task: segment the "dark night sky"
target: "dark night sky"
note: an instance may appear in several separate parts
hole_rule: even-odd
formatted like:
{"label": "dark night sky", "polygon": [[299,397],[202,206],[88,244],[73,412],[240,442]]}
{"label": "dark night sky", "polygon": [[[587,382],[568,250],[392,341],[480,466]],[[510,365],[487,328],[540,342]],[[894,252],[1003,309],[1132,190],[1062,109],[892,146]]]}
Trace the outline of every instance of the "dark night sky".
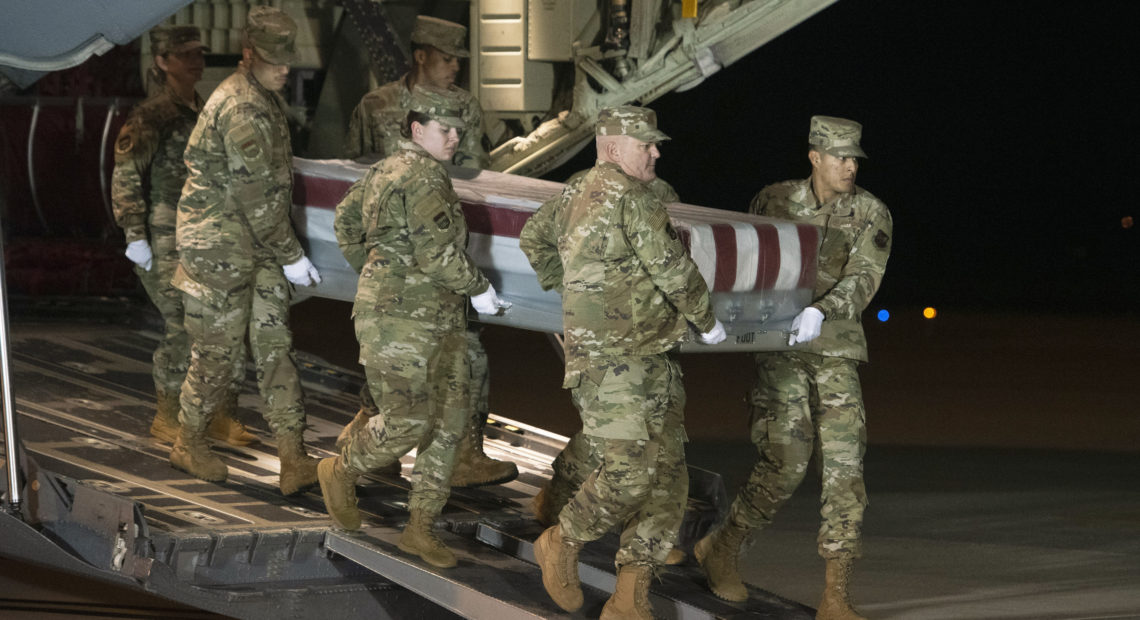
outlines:
{"label": "dark night sky", "polygon": [[658,165],[659,175],[672,183],[686,202],[740,211],[764,184],[807,176],[806,135],[811,114],[849,117],[864,123],[863,145],[870,157],[860,170],[858,183],[888,203],[895,221],[895,246],[878,304],[1021,309],[1051,312],[1133,312],[1140,306],[1137,264],[1140,253],[1140,231],[1123,229],[1120,218],[1140,215],[1132,195],[1140,159],[1132,145],[1140,131],[1133,83],[1140,72],[1140,38],[1134,29],[1140,12],[1130,2],[1053,3],[1031,2],[924,2],[841,0],[690,91],[670,94],[650,105],[659,111],[661,127],[673,137]]}

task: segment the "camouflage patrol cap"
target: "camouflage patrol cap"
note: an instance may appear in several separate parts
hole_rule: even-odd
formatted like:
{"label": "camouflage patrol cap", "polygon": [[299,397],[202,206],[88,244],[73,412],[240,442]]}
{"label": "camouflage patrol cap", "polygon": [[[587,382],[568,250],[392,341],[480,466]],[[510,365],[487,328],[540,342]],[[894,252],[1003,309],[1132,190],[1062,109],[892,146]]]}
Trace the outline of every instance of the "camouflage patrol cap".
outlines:
{"label": "camouflage patrol cap", "polygon": [[201,48],[209,52],[209,48],[202,43],[200,31],[198,27],[190,25],[178,25],[153,28],[149,33],[151,53],[156,56],[172,53],[181,53]]}
{"label": "camouflage patrol cap", "polygon": [[851,120],[826,116],[812,116],[809,135],[809,144],[835,157],[867,157],[860,145],[862,127],[860,123]]}
{"label": "camouflage patrol cap", "polygon": [[613,135],[627,135],[644,142],[655,143],[671,139],[657,127],[656,113],[652,110],[647,108],[628,105],[604,108],[599,112],[596,127],[596,135],[600,136]]}
{"label": "camouflage patrol cap", "polygon": [[282,10],[267,6],[257,6],[250,9],[244,31],[244,45],[253,48],[261,58],[270,63],[279,65],[290,64],[296,59],[295,42],[297,26],[294,20]]}
{"label": "camouflage patrol cap", "polygon": [[465,58],[470,55],[466,47],[467,28],[460,24],[434,17],[419,15],[416,19],[415,25],[411,36],[412,43],[432,46],[450,55]]}
{"label": "camouflage patrol cap", "polygon": [[409,105],[409,110],[424,114],[444,125],[461,130],[465,128],[465,123],[462,117],[463,111],[456,97],[447,92],[416,85],[412,90]]}

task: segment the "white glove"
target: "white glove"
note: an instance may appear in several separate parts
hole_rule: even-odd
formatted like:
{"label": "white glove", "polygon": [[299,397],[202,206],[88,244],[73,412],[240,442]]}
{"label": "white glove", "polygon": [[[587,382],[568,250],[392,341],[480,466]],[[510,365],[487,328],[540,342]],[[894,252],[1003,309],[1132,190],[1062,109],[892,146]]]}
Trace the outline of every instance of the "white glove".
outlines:
{"label": "white glove", "polygon": [[726,339],[726,333],[723,324],[717,319],[714,326],[709,332],[700,334],[700,340],[703,344],[710,345],[720,343]]}
{"label": "white glove", "polygon": [[321,282],[321,278],[319,273],[308,257],[303,255],[301,258],[293,263],[283,266],[283,270],[287,279],[294,284],[300,286],[313,286]]}
{"label": "white glove", "polygon": [[126,248],[125,254],[127,258],[137,265],[141,267],[146,271],[150,271],[153,263],[153,254],[148,242],[146,239],[141,239],[129,243]]}
{"label": "white glove", "polygon": [[471,302],[476,311],[480,314],[495,315],[510,308],[512,304],[501,299],[497,295],[493,286],[489,285],[487,290],[480,294],[471,297]]}
{"label": "white glove", "polygon": [[811,306],[809,306],[799,313],[793,320],[789,336],[788,345],[791,346],[797,343],[802,343],[811,341],[818,337],[821,332],[821,326],[824,319],[823,313],[819,310]]}

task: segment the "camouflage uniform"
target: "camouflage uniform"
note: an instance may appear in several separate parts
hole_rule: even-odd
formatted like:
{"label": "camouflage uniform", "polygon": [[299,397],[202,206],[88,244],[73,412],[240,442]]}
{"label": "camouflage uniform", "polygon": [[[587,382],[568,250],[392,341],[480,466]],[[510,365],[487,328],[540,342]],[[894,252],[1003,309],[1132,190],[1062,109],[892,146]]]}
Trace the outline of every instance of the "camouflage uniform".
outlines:
{"label": "camouflage uniform", "polygon": [[[688,321],[707,333],[717,323],[710,308],[708,289],[672,227],[665,208],[644,183],[624,173],[618,165],[600,160],[591,171],[542,206],[524,227],[519,241],[545,289],[556,288],[562,293],[566,362],[564,382],[581,414],[585,441],[599,467],[591,473],[558,517],[562,536],[573,541],[594,541],[618,523],[624,524],[616,565],[661,565],[675,541],[687,497],[688,476],[685,469],[683,417],[684,393],[679,366],[668,352],[688,337]],[[643,108],[621,107],[600,116],[599,135],[606,135],[605,123],[633,118],[654,118]]]}
{"label": "camouflage uniform", "polygon": [[[548,514],[536,515],[545,526],[548,516],[556,515],[593,471],[600,465],[601,452],[588,435],[579,432],[574,434],[552,464],[553,473],[549,484],[543,490],[544,497],[540,500],[540,510]],[[659,177],[655,178],[645,184],[653,195],[663,203],[679,202],[679,196],[670,184]],[[591,169],[585,169],[574,174],[566,180],[566,184],[570,185],[585,176]],[[676,423],[683,427],[683,419],[678,419]]]}
{"label": "camouflage uniform", "polygon": [[467,229],[458,200],[444,167],[416,143],[404,140],[395,154],[375,164],[338,206],[335,226],[340,245],[359,248],[345,252],[351,265],[364,258],[353,313],[361,349],[360,358],[380,414],[370,418],[363,432],[351,434],[341,451],[341,458],[353,471],[366,473],[392,462],[425,439],[425,448],[417,456],[408,508],[437,516],[447,500],[455,449],[468,416],[470,379],[465,335],[467,296],[487,290],[490,284],[466,253]]}
{"label": "camouflage uniform", "polygon": [[751,394],[751,437],[761,456],[730,510],[730,521],[742,528],[764,527],[802,480],[816,446],[819,450],[822,481],[823,519],[818,538],[820,556],[825,558],[860,557],[863,511],[867,504],[862,467],[866,443],[865,420],[857,363],[867,361],[867,348],[860,317],[881,283],[891,248],[892,222],[888,208],[872,194],[856,186],[853,193],[841,194],[827,204],[818,204],[809,179],[777,183],[764,188],[751,202],[751,213],[819,225],[824,231],[819,254],[818,277],[812,305],[824,314],[820,336],[788,352],[756,354],[757,386]]}
{"label": "camouflage uniform", "polygon": [[[400,128],[410,107],[411,93],[409,84],[414,74],[408,73],[399,79],[384,85],[364,95],[350,117],[349,129],[345,140],[347,157],[354,159],[366,155],[377,154],[382,158],[395,153],[401,140]],[[490,161],[483,145],[483,112],[478,100],[467,91],[451,84],[447,93],[458,105],[465,128],[460,134],[460,142],[451,163],[465,168],[484,169]],[[428,16],[418,16],[411,37],[413,44],[432,46],[449,55],[464,58],[469,55],[465,47],[467,29],[461,25]]]}
{"label": "camouflage uniform", "polygon": [[177,240],[180,261],[172,282],[182,292],[193,353],[182,395],[181,424],[200,429],[221,402],[232,360],[241,353],[243,338],[248,330],[266,420],[276,435],[300,431],[304,423],[304,412],[288,320],[291,289],[281,268],[305,256],[290,221],[292,180],[291,147],[284,100],[258,83],[247,66],[242,66],[218,86],[206,104],[184,155],[190,172],[178,207]]}
{"label": "camouflage uniform", "polygon": [[[378,154],[383,157],[396,152],[400,139],[400,125],[408,108],[409,93],[408,74],[366,94],[353,111],[346,140],[346,155],[353,159],[370,154]],[[452,86],[448,93],[461,102],[466,129],[462,133],[459,146],[452,160],[455,165],[475,169],[484,169],[488,163],[488,156],[482,145],[482,110],[478,100],[465,90]]]}
{"label": "camouflage uniform", "polygon": [[[365,95],[352,114],[346,142],[346,156],[353,159],[366,155],[377,155],[382,158],[397,151],[401,140],[400,129],[410,107],[412,94],[408,87],[410,73]],[[514,479],[518,469],[486,458],[482,449],[482,435],[489,413],[489,365],[485,349],[481,341],[482,326],[473,322],[466,331],[471,387],[470,414],[463,434],[470,436],[464,446],[470,446],[471,450],[460,450],[456,483],[472,482],[477,484],[496,479]],[[480,170],[488,164],[488,158],[482,144],[482,110],[477,99],[463,89],[453,86],[445,93],[460,113],[464,127],[452,164]],[[449,54],[460,57],[468,57],[465,46],[466,28],[458,24],[425,16],[418,16],[412,35],[413,43],[433,46]],[[358,272],[364,258],[362,236],[350,234],[342,237],[348,241],[341,247],[349,262]],[[358,218],[344,209],[338,217],[348,225]],[[484,467],[474,470],[462,470],[465,463],[478,463]]]}
{"label": "camouflage uniform", "polygon": [[173,94],[169,86],[164,85],[159,92],[135,107],[120,132],[115,146],[115,166],[112,177],[112,202],[116,223],[123,229],[126,243],[146,239],[153,252],[153,266],[149,271],[136,264],[135,271],[149,296],[164,320],[164,333],[153,355],[153,373],[156,390],[176,395],[181,388],[190,359],[189,341],[183,326],[182,294],[169,283],[179,260],[175,245],[176,208],[187,174],[183,153],[203,102],[196,94],[194,107],[188,106]]}

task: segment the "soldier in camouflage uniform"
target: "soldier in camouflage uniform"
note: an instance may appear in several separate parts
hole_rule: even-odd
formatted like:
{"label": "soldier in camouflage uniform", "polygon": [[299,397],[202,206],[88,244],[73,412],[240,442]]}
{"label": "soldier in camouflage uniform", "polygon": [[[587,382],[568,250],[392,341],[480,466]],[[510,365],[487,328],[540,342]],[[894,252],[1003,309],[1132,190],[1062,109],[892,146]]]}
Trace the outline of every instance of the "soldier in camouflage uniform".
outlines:
{"label": "soldier in camouflage uniform", "polygon": [[584,602],[577,571],[578,552],[585,542],[596,540],[617,524],[624,525],[617,557],[618,580],[615,592],[604,608],[601,617],[652,617],[647,593],[651,573],[665,560],[676,539],[686,505],[688,481],[684,456],[684,393],[680,367],[668,352],[688,337],[690,321],[701,333],[701,341],[712,344],[725,338],[724,328],[712,313],[708,288],[672,227],[666,209],[645,184],[656,176],[657,143],[669,138],[656,127],[656,115],[646,108],[626,106],[602,109],[596,126],[598,162],[591,171],[566,187],[562,194],[546,202],[525,225],[519,240],[544,289],[554,288],[562,294],[566,368],[563,386],[571,390],[592,455],[582,461],[599,463],[559,514],[558,521],[534,542],[546,592],[566,611],[576,611]]}
{"label": "soldier in camouflage uniform", "polygon": [[[591,448],[589,437],[580,432],[573,436],[552,464],[553,476],[540,490],[533,500],[533,509],[537,521],[547,527],[554,525],[561,510],[593,470],[600,464],[598,451]],[[646,184],[650,192],[664,204],[680,201],[679,195],[669,183],[659,177],[655,177]],[[686,559],[684,552],[674,546],[664,562],[669,565],[679,565]],[[585,169],[574,174],[565,181],[567,185],[572,184],[591,170]]]}
{"label": "soldier in camouflage uniform", "polygon": [[181,394],[181,429],[170,458],[172,466],[209,481],[225,481],[227,466],[210,452],[204,440],[205,425],[223,402],[234,360],[242,351],[242,340],[248,332],[267,424],[276,436],[280,461],[279,489],[287,496],[316,482],[316,461],[305,453],[302,438],[305,415],[289,325],[290,284],[308,286],[320,281],[319,274],[305,255],[290,222],[292,180],[291,149],[285,103],[277,91],[284,87],[294,54],[295,22],[279,9],[261,6],[251,9],[243,34],[243,60],[236,72],[221,83],[207,101],[184,152],[189,173],[178,208],[177,223],[178,264],[172,282],[183,294],[185,325],[192,347],[191,363]]}
{"label": "soldier in camouflage uniform", "polygon": [[[445,93],[453,99],[451,105],[460,112],[465,127],[460,131],[460,144],[451,162],[456,165],[481,170],[488,161],[483,145],[482,111],[478,101],[471,94],[453,84],[459,69],[459,58],[466,58],[466,28],[459,24],[427,16],[418,16],[412,35],[414,69],[401,78],[365,95],[352,114],[346,145],[346,157],[384,157],[396,152],[401,135],[401,123],[405,120],[414,86],[420,84]],[[456,457],[452,485],[461,487],[505,483],[519,476],[515,463],[490,459],[483,451],[483,431],[489,411],[489,366],[486,353],[480,339],[481,327],[471,323],[466,334],[471,374],[471,412]],[[363,262],[363,252],[358,235],[349,234],[347,245],[340,246],[350,262],[358,271]],[[373,403],[365,401],[348,430],[365,423],[376,410]],[[396,475],[400,474],[400,461],[394,461],[385,473]],[[348,222],[357,220],[352,214],[343,213],[341,221]],[[345,434],[337,442],[343,443]]]}
{"label": "soldier in camouflage uniform", "polygon": [[[190,359],[189,341],[184,328],[181,293],[170,284],[178,259],[175,243],[176,206],[188,172],[182,155],[203,103],[194,86],[202,77],[206,49],[201,43],[199,30],[193,26],[156,27],[149,33],[155,66],[151,72],[157,82],[155,94],[134,108],[116,139],[115,166],[112,178],[112,203],[117,224],[123,229],[127,243],[126,256],[136,264],[135,270],[149,297],[158,309],[164,321],[164,333],[153,355],[153,373],[156,391],[157,411],[149,431],[155,438],[173,443],[178,433],[179,394]],[[243,447],[258,440],[232,416],[236,408],[218,410],[208,428],[209,436]],[[244,377],[244,357],[235,359],[233,384],[226,402],[235,401]]]}
{"label": "soldier in camouflage uniform", "polygon": [[859,618],[848,603],[847,586],[852,560],[861,555],[861,530],[866,498],[862,468],[866,442],[865,417],[856,365],[868,360],[861,316],[881,283],[891,248],[892,220],[886,205],[855,183],[859,157],[866,157],[860,146],[861,124],[845,119],[817,116],[811,118],[809,158],[813,173],[808,179],[783,182],[766,187],[751,201],[751,213],[815,224],[823,229],[814,302],[794,319],[789,352],[757,354],[757,386],[751,396],[751,434],[761,456],[723,523],[695,546],[695,555],[707,571],[711,589],[725,600],[745,600],[748,594],[737,572],[738,553],[748,531],[765,526],[802,480],[815,449],[818,453],[822,482],[822,523],[818,539],[820,555],[826,559],[826,588],[816,618]]}
{"label": "soldier in camouflage uniform", "polygon": [[346,156],[353,159],[364,156],[386,157],[396,152],[402,139],[401,127],[409,107],[413,87],[419,83],[435,90],[445,91],[456,100],[464,126],[460,135],[460,144],[450,162],[458,166],[476,169],[484,169],[489,161],[483,142],[483,112],[478,100],[469,93],[454,84],[460,68],[459,59],[470,56],[466,48],[467,27],[445,20],[422,15],[417,17],[411,37],[413,64],[412,70],[400,78],[366,94],[353,111],[345,144]]}
{"label": "soldier in camouflage uniform", "polygon": [[378,413],[350,430],[338,456],[322,460],[318,468],[326,508],[336,525],[351,530],[361,526],[354,485],[359,476],[396,461],[412,447],[420,445],[412,475],[408,523],[399,540],[398,547],[441,569],[456,565],[455,556],[431,530],[447,499],[456,449],[469,411],[469,378],[465,334],[467,297],[480,313],[496,313],[506,306],[466,252],[467,228],[456,193],[441,162],[452,158],[464,122],[450,95],[414,87],[399,151],[374,165],[337,206],[335,229],[342,244],[361,245],[365,252],[353,312],[362,363]]}

